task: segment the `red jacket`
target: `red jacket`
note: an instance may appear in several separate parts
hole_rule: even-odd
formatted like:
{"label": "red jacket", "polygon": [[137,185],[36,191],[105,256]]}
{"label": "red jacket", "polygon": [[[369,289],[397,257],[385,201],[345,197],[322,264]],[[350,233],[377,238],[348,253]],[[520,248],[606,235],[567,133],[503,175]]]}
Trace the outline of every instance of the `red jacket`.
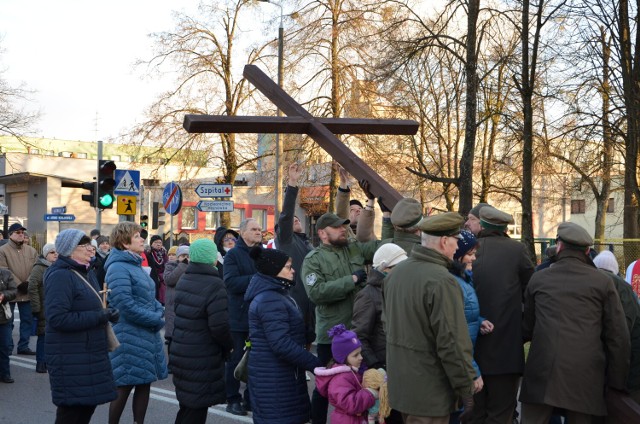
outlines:
{"label": "red jacket", "polygon": [[328,399],[330,403],[335,408],[331,415],[331,424],[361,424],[367,422],[367,410],[375,404],[376,400],[376,392],[362,387],[362,376],[358,373],[353,371],[350,366],[337,364],[329,369],[322,367],[317,368],[313,371],[316,376],[316,385],[320,394]]}

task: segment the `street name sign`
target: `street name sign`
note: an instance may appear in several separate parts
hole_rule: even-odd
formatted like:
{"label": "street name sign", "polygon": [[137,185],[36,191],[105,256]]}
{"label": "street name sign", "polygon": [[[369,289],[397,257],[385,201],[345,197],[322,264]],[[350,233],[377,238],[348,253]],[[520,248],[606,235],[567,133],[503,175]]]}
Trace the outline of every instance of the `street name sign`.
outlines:
{"label": "street name sign", "polygon": [[75,221],[76,217],[72,214],[45,214],[44,216],[44,220],[47,221]]}
{"label": "street name sign", "polygon": [[52,207],[51,209],[51,213],[54,214],[66,214],[67,210],[66,211],[66,206],[61,206],[63,207]]}
{"label": "street name sign", "polygon": [[198,185],[195,189],[196,194],[200,197],[214,198],[215,197],[232,197],[233,187],[231,184],[212,184],[204,183]]}
{"label": "street name sign", "polygon": [[196,208],[202,212],[233,212],[234,208],[234,201],[202,201],[202,200],[197,203]]}

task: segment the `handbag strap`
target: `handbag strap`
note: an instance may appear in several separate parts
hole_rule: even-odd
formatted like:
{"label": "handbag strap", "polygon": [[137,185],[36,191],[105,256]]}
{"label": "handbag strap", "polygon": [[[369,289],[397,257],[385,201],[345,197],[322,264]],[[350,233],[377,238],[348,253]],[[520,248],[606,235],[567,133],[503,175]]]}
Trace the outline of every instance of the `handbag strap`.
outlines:
{"label": "handbag strap", "polygon": [[76,270],[72,270],[72,272],[73,272],[79,276],[82,280],[91,290],[98,298],[100,302],[101,306],[102,304],[102,299],[99,294],[95,289],[88,281],[85,277]]}

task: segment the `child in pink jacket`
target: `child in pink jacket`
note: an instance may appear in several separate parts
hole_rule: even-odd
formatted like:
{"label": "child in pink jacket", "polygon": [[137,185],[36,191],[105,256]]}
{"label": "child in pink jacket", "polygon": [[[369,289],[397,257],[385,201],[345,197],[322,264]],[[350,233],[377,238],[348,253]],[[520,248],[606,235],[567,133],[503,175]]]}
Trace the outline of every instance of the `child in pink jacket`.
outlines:
{"label": "child in pink jacket", "polygon": [[342,323],[333,327],[328,333],[332,340],[332,351],[333,359],[327,367],[319,367],[314,370],[317,388],[321,395],[328,398],[329,402],[335,408],[331,415],[331,424],[367,424],[367,410],[375,404],[378,394],[376,390],[362,387],[362,376],[359,372],[362,361],[361,344],[354,332],[347,330]]}

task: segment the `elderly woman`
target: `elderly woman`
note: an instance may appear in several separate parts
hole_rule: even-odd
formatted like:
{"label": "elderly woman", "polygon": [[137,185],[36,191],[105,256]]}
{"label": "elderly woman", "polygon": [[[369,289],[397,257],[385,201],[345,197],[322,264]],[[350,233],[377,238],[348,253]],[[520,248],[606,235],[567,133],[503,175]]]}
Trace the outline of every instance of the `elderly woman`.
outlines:
{"label": "elderly woman", "polygon": [[47,270],[44,275],[46,332],[45,343],[45,360],[49,374],[53,403],[57,406],[56,423],[89,423],[97,405],[109,402],[116,398],[116,389],[113,378],[105,328],[109,321],[118,322],[118,311],[113,308],[104,309],[98,293],[99,288],[94,275],[88,272],[92,252],[91,239],[81,231],[69,228],[59,233],[55,241],[55,250],[58,254],[58,258]]}
{"label": "elderly woman", "polygon": [[174,308],[175,288],[180,278],[186,270],[189,263],[189,246],[184,245],[176,248],[176,260],[168,262],[165,267],[164,280],[166,285],[165,300],[165,332],[164,336],[168,344],[170,345],[174,327],[175,312]]}
{"label": "elderly woman", "polygon": [[304,423],[310,420],[310,405],[305,372],[322,365],[318,358],[305,349],[305,344],[312,342],[307,339],[302,313],[289,293],[289,289],[294,283],[294,271],[292,267],[292,259],[284,252],[274,249],[266,249],[256,246],[250,250],[250,256],[254,260],[258,273],[253,276],[245,295],[245,301],[250,302],[249,313],[249,335],[252,346],[249,357],[249,387],[252,406],[254,423]]}
{"label": "elderly woman", "polygon": [[164,306],[165,300],[165,292],[166,288],[164,280],[164,275],[166,263],[168,262],[168,255],[166,250],[163,245],[162,237],[158,235],[153,235],[150,240],[150,249],[145,252],[149,267],[151,268],[150,276],[155,281],[155,287],[156,299],[160,301]]}
{"label": "elderly woman", "polygon": [[207,419],[207,410],[210,405],[226,403],[226,395],[224,379],[225,359],[231,351],[233,344],[229,328],[226,288],[214,265],[217,259],[217,249],[215,243],[209,239],[199,239],[190,246],[190,261],[185,272],[180,278],[175,290],[175,325],[169,351],[170,363],[173,374],[173,379],[180,408],[175,423],[195,424],[200,423],[204,424]]}
{"label": "elderly woman", "polygon": [[162,305],[155,298],[155,283],[143,269],[141,255],[144,251],[144,239],[140,236],[141,226],[131,222],[121,222],[114,227],[110,237],[112,248],[105,265],[107,271],[106,280],[110,293],[108,299],[110,305],[120,309],[121,319],[113,328],[121,344],[111,355],[111,361],[118,394],[117,399],[111,403],[109,410],[109,424],[118,423],[125,407],[130,393],[135,389],[132,406],[134,422],[143,424],[149,400],[151,382],[167,378],[168,372],[160,332],[164,325]]}
{"label": "elderly woman", "polygon": [[36,373],[47,373],[44,357],[45,323],[44,293],[43,282],[44,274],[51,264],[56,261],[58,256],[53,243],[46,243],[42,250],[42,254],[37,259],[28,278],[28,290],[32,313],[37,319],[37,333],[36,356]]}

